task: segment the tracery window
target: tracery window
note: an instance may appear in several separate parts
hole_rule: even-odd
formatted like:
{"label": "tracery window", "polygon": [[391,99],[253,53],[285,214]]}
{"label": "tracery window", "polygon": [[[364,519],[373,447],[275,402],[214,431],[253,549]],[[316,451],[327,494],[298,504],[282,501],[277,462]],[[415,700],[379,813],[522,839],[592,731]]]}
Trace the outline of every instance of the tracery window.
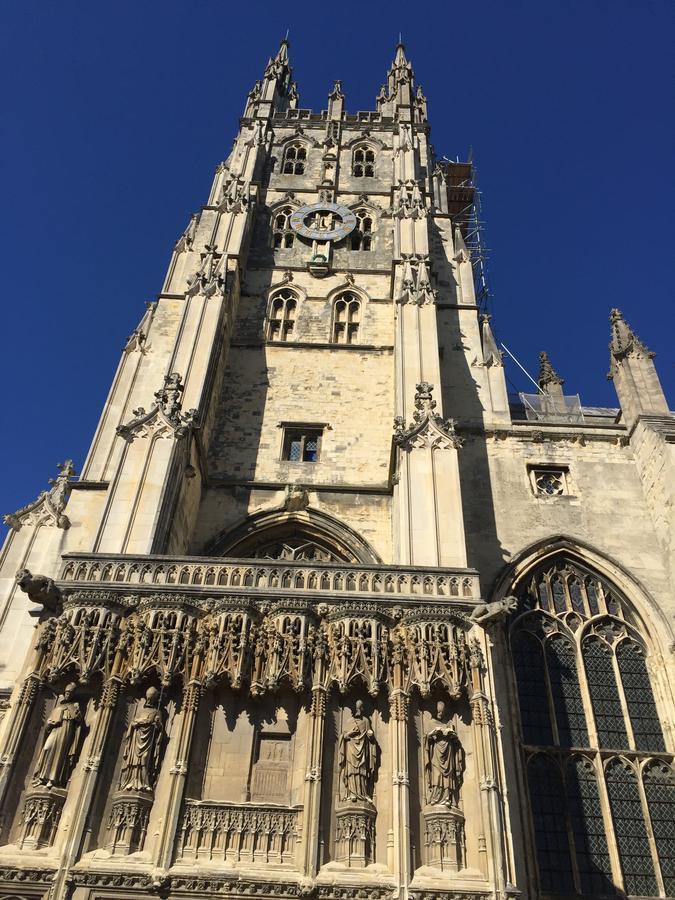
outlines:
{"label": "tracery window", "polygon": [[285,342],[291,339],[294,331],[297,306],[297,298],[294,292],[289,289],[285,288],[276,292],[270,301],[267,331],[267,340],[272,341],[280,341]]}
{"label": "tracery window", "polygon": [[[574,560],[560,554],[529,574],[514,589],[520,605],[511,618],[509,637],[519,703],[523,758],[526,769],[539,884],[543,895],[634,896],[652,897],[675,894],[675,777],[672,754],[667,751],[647,663],[648,648],[625,599],[607,581]],[[619,861],[612,862],[608,847],[615,846]]]}
{"label": "tracery window", "polygon": [[359,145],[354,149],[352,157],[352,175],[355,177],[374,177],[375,171],[375,151],[367,145]]}
{"label": "tracery window", "polygon": [[272,223],[273,245],[275,249],[284,249],[293,247],[294,237],[294,232],[291,227],[290,220],[293,211],[290,206],[285,206],[280,208],[273,213]]}
{"label": "tracery window", "polygon": [[348,292],[341,294],[334,304],[333,331],[332,339],[333,343],[351,344],[356,343],[359,331],[361,311],[360,302],[354,294]]}
{"label": "tracery window", "polygon": [[301,175],[305,173],[307,155],[307,151],[305,145],[299,142],[295,142],[288,145],[284,153],[282,168],[282,174]]}
{"label": "tracery window", "polygon": [[351,250],[366,251],[371,251],[373,244],[373,221],[371,213],[365,209],[361,209],[354,211],[357,219],[357,224],[350,237],[350,246]]}

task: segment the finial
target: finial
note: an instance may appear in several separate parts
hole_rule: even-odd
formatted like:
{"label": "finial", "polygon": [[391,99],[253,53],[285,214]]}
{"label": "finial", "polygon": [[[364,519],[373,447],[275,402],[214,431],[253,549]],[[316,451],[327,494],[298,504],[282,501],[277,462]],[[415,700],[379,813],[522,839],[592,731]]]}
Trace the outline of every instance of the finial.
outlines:
{"label": "finial", "polygon": [[565,380],[561,378],[554,369],[546,351],[542,351],[539,356],[540,360],[540,370],[537,382],[541,390],[548,394],[549,385],[557,385],[562,386]]}
{"label": "finial", "polygon": [[646,356],[651,359],[656,355],[651,352],[630,327],[619,309],[615,308],[610,311],[611,335],[610,350],[616,358],[631,355]]}

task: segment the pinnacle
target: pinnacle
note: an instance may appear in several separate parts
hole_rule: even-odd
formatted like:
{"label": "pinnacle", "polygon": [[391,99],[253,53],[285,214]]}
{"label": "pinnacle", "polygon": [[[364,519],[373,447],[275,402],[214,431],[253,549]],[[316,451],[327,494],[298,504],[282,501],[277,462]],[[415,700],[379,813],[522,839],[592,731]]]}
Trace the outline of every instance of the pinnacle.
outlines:
{"label": "pinnacle", "polygon": [[537,383],[542,390],[546,391],[547,387],[552,384],[559,385],[564,384],[564,380],[557,374],[552,365],[549,357],[546,351],[540,352],[540,369]]}
{"label": "pinnacle", "polygon": [[623,315],[619,309],[615,308],[610,311],[611,335],[610,350],[615,355],[624,354],[629,353],[634,350],[640,353],[645,353],[651,357],[654,355],[648,349],[627,323]]}

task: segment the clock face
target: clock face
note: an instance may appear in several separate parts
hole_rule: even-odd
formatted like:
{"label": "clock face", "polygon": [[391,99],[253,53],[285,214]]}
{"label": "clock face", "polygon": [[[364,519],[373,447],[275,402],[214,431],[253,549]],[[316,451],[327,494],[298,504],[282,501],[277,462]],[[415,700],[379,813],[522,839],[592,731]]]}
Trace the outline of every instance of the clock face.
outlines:
{"label": "clock face", "polygon": [[290,219],[290,226],[301,236],[311,240],[328,241],[339,241],[346,237],[356,226],[357,222],[355,214],[346,206],[334,203],[317,203],[310,205],[305,205],[293,213]]}

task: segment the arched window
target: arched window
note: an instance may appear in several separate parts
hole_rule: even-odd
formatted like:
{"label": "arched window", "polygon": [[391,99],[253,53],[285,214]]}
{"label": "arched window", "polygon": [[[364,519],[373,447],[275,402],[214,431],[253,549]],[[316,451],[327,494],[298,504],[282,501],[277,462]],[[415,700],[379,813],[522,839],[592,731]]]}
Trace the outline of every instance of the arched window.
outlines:
{"label": "arched window", "polygon": [[366,209],[360,209],[355,211],[355,215],[357,220],[357,224],[350,237],[350,246],[351,250],[368,251],[372,250],[373,238],[373,221],[371,213]]}
{"label": "arched window", "polygon": [[357,342],[360,323],[360,302],[354,294],[348,292],[340,295],[334,305],[333,328],[332,343],[352,344]]}
{"label": "arched window", "polygon": [[293,212],[291,206],[285,206],[274,211],[272,219],[272,225],[273,245],[275,249],[284,249],[293,247],[294,237],[294,233],[290,224],[290,219]]}
{"label": "arched window", "polygon": [[[560,554],[531,572],[512,588],[520,603],[511,618],[509,639],[516,683],[540,891],[547,895],[630,896],[654,897],[675,894],[675,829],[671,810],[675,807],[675,779],[672,754],[667,750],[647,664],[647,647],[628,604],[613,586],[572,558]],[[608,847],[615,846],[619,861],[613,864]]]}
{"label": "arched window", "polygon": [[352,175],[355,177],[374,177],[375,171],[375,152],[369,145],[359,145],[354,149],[352,157]]}
{"label": "arched window", "polygon": [[270,301],[268,318],[267,337],[268,341],[288,341],[293,336],[297,306],[297,296],[289,289],[285,288],[276,292]]}
{"label": "arched window", "polygon": [[307,154],[306,146],[300,142],[295,142],[288,145],[285,149],[282,166],[282,174],[301,175],[305,173]]}

